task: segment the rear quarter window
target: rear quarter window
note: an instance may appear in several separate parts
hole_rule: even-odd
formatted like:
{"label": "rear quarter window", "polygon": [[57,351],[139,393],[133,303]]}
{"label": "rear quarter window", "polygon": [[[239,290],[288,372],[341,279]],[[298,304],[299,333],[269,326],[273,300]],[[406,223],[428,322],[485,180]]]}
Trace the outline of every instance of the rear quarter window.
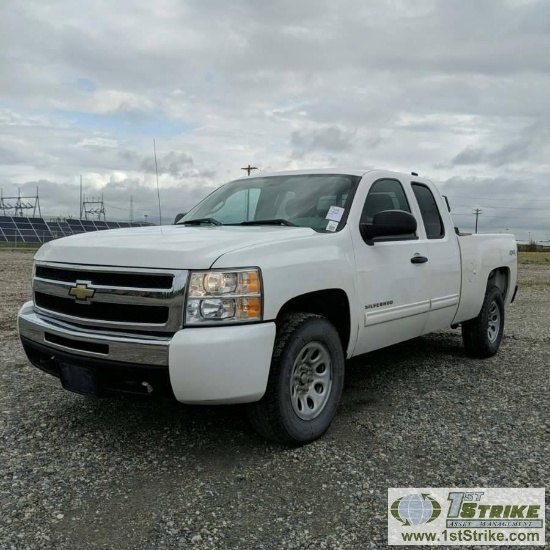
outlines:
{"label": "rear quarter window", "polygon": [[419,206],[427,236],[428,239],[439,239],[444,237],[445,233],[444,225],[441,217],[440,212],[434,197],[430,189],[425,185],[417,183],[412,183],[412,188]]}

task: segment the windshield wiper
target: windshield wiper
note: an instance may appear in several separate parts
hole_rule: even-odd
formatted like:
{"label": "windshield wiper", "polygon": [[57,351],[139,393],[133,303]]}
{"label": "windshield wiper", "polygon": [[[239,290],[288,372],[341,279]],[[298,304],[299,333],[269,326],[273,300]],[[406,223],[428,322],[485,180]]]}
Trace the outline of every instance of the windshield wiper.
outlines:
{"label": "windshield wiper", "polygon": [[279,218],[277,219],[255,220],[245,221],[235,225],[279,225],[299,227],[298,225],[286,219]]}
{"label": "windshield wiper", "polygon": [[217,220],[213,218],[208,217],[206,218],[199,218],[180,222],[179,221],[177,225],[200,225],[204,223],[205,224],[207,223],[211,225],[220,226],[223,224]]}

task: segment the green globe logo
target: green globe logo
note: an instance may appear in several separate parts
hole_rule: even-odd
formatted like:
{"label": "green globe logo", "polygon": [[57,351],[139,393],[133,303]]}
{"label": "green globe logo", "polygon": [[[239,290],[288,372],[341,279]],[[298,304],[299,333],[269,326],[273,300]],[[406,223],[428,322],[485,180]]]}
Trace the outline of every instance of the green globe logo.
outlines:
{"label": "green globe logo", "polygon": [[396,500],[391,506],[391,512],[393,517],[397,520],[403,523],[404,526],[417,525],[428,523],[436,519],[441,514],[441,506],[435,499],[426,494],[419,494],[415,493]]}

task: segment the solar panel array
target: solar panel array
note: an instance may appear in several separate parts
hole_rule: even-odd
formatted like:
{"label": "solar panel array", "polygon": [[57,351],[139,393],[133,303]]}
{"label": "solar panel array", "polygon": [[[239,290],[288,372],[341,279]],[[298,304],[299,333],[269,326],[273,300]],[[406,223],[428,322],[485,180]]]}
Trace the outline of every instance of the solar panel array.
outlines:
{"label": "solar panel array", "polygon": [[146,226],[151,225],[150,223],[140,222],[108,222],[96,220],[80,220],[68,219],[61,221],[46,221],[42,218],[13,217],[9,216],[0,216],[0,242],[10,242],[34,243],[38,244],[50,241],[54,239],[81,233],[112,229]]}

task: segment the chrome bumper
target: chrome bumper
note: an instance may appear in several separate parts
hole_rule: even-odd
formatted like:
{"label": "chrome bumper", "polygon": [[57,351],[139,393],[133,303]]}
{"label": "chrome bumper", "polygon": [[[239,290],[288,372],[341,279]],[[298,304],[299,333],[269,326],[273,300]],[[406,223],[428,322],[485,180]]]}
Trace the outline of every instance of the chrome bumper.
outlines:
{"label": "chrome bumper", "polygon": [[[36,314],[32,302],[26,302],[18,313],[18,327],[20,336],[48,347],[81,356],[117,362],[149,365],[168,366],[168,354],[171,337],[136,336],[130,334],[101,332],[96,330],[90,330],[43,317]],[[102,351],[90,351],[91,347]]]}

